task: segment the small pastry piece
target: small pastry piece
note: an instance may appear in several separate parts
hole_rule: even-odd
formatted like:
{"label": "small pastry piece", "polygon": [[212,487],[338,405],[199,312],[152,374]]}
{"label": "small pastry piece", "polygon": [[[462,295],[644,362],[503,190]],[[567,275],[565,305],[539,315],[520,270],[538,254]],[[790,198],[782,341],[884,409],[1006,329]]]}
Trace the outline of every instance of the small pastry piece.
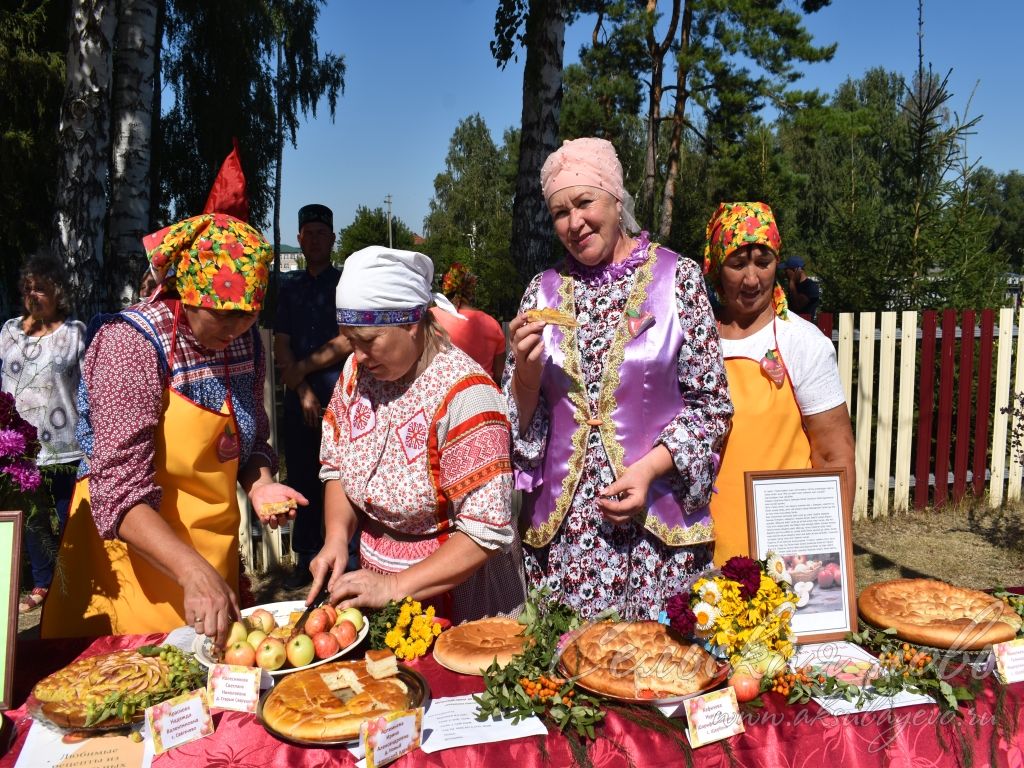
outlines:
{"label": "small pastry piece", "polygon": [[529,322],[536,322],[541,321],[552,324],[567,327],[578,327],[578,322],[571,315],[553,308],[547,307],[543,308],[527,310],[525,314]]}
{"label": "small pastry piece", "polygon": [[295,499],[290,499],[280,502],[269,502],[262,504],[259,513],[260,517],[264,519],[275,516],[285,515],[292,510],[297,509],[297,503]]}
{"label": "small pastry piece", "polygon": [[379,680],[394,676],[398,674],[397,658],[392,652],[385,650],[371,650],[366,652],[365,657],[365,661],[367,670],[372,677]]}

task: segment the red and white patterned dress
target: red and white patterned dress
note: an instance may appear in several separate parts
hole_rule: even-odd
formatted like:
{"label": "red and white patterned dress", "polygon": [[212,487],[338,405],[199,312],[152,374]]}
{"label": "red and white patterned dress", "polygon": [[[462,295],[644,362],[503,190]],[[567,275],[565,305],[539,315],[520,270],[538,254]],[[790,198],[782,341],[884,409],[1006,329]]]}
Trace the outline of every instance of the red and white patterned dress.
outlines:
{"label": "red and white patterned dress", "polygon": [[399,572],[429,556],[454,532],[459,531],[495,554],[470,578],[451,592],[451,619],[456,622],[499,614],[515,614],[524,602],[521,544],[510,515],[512,482],[507,404],[492,380],[466,354],[454,347],[438,353],[426,369],[411,383],[383,382],[360,370],[350,356],[325,414],[321,453],[321,480],[340,480],[363,525],[360,550],[362,566],[379,572]]}

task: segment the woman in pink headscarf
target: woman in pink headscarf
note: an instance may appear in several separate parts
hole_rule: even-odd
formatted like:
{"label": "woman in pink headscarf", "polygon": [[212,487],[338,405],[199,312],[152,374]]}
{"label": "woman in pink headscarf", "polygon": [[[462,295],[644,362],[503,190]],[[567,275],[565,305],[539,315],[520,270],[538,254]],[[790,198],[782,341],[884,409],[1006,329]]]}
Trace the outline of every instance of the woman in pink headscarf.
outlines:
{"label": "woman in pink headscarf", "polygon": [[[683,579],[710,566],[714,536],[708,503],[719,450],[732,413],[715,323],[698,264],[653,242],[637,228],[615,150],[605,139],[585,138],[567,142],[547,159],[540,176],[557,235],[567,251],[565,261],[533,278],[510,327],[512,347],[503,384],[509,400],[517,487],[524,491],[526,569],[533,586],[551,588],[553,598],[568,603],[586,618],[613,607],[626,619],[654,619]],[[528,320],[527,310],[552,308],[569,316],[576,326]]]}

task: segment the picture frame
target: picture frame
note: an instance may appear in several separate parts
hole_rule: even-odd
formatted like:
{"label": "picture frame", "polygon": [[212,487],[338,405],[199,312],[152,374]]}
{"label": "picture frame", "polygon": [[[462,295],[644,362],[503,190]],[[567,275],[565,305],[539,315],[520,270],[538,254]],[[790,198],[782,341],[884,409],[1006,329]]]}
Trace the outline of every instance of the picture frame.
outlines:
{"label": "picture frame", "polygon": [[857,628],[853,550],[850,511],[845,508],[847,478],[845,468],[752,471],[745,474],[749,545],[752,558],[765,559],[771,550],[782,557],[798,600],[797,608],[792,623],[795,643],[813,643],[840,640]]}
{"label": "picture frame", "polygon": [[6,594],[7,598],[2,614],[3,624],[0,628],[0,658],[2,662],[0,669],[0,711],[5,711],[13,707],[12,697],[16,640],[18,631],[18,606],[20,582],[21,546],[23,511],[0,511],[0,595]]}

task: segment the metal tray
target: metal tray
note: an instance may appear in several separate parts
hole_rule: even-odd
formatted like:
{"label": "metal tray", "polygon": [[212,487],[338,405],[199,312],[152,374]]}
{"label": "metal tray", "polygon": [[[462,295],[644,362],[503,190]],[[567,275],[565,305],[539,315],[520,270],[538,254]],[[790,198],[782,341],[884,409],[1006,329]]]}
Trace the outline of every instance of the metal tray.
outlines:
{"label": "metal tray", "polygon": [[[302,746],[325,747],[346,747],[358,744],[359,736],[344,739],[313,740],[297,738],[283,734],[267,724],[263,717],[263,710],[265,702],[275,689],[271,688],[261,696],[256,713],[257,720],[269,734],[282,741]],[[431,698],[429,686],[426,680],[419,672],[400,664],[398,668],[397,678],[406,685],[410,694],[409,708],[424,707],[429,705]],[[380,713],[376,713],[366,718],[376,717]]]}

